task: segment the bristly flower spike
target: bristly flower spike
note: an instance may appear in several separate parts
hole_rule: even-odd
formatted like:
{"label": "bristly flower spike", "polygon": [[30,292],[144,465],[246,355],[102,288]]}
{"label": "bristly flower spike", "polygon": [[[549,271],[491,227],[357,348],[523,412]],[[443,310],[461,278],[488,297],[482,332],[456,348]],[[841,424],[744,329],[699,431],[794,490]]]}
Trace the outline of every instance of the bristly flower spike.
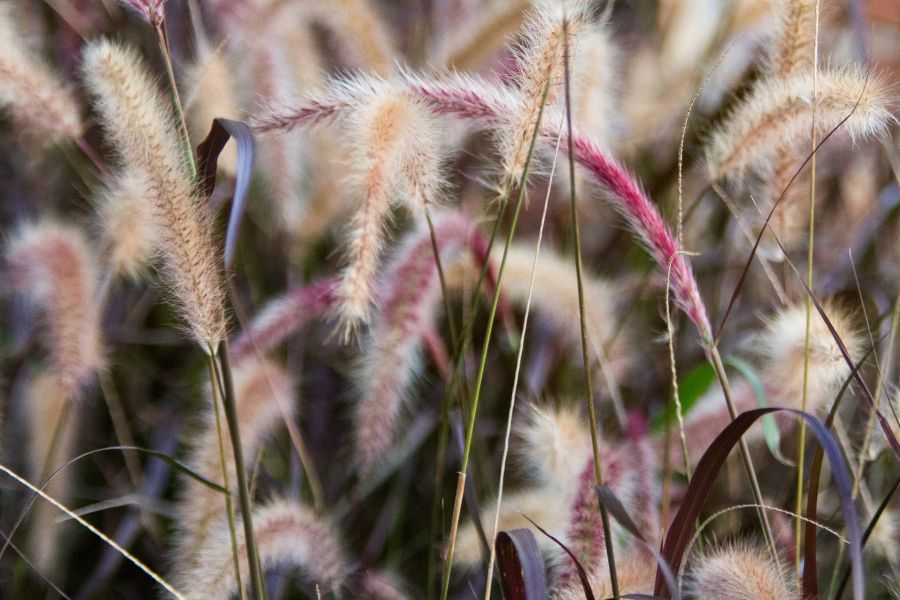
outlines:
{"label": "bristly flower spike", "polygon": [[88,46],[84,54],[83,72],[106,130],[123,162],[128,168],[140,168],[147,175],[148,193],[159,229],[159,250],[162,260],[162,273],[173,303],[179,308],[195,341],[209,354],[215,354],[225,334],[224,290],[218,259],[212,242],[209,216],[196,196],[191,176],[184,161],[169,105],[156,88],[141,59],[134,50],[102,39]]}
{"label": "bristly flower spike", "polygon": [[97,281],[96,262],[89,242],[83,231],[73,226],[46,221],[23,227],[7,246],[6,256],[11,280],[15,288],[41,308],[46,323],[47,345],[53,366],[54,374],[66,396],[71,399],[76,398],[102,363],[100,316],[97,304]]}

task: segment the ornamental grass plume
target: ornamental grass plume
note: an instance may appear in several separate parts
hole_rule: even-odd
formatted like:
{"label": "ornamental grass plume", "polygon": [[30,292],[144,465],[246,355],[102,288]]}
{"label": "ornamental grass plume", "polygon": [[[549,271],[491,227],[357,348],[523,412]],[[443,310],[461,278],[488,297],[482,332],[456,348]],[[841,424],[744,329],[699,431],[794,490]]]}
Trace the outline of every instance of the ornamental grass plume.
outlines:
{"label": "ornamental grass plume", "polygon": [[[761,81],[712,135],[707,148],[708,167],[711,178],[741,177],[748,169],[763,169],[772,162],[781,147],[781,140],[802,138],[812,130],[812,103],[813,73],[800,73],[785,79],[769,79]],[[840,131],[852,139],[882,135],[894,120],[889,110],[890,96],[883,82],[859,69],[847,67],[819,72],[817,76],[816,129],[817,139],[821,139],[846,118]]]}
{"label": "ornamental grass plume", "polygon": [[694,559],[686,586],[692,596],[698,598],[715,598],[725,600],[788,600],[798,598],[798,589],[793,577],[782,567],[776,564],[767,550],[750,543],[728,545],[715,549],[704,555]]}
{"label": "ornamental grass plume", "polygon": [[[350,569],[334,527],[322,516],[294,500],[277,498],[253,509],[253,519],[260,560],[264,569],[280,566],[298,567],[309,584],[306,590],[312,596],[316,587],[335,595],[344,584]],[[186,598],[194,600],[219,600],[232,597],[239,592],[235,575],[230,536],[226,521],[221,520],[198,552],[196,561],[185,574],[184,585],[180,588]],[[238,534],[239,555],[241,559],[241,582],[249,581],[249,571],[243,546],[243,531]]]}
{"label": "ornamental grass plume", "polygon": [[230,347],[230,355],[236,366],[253,358],[257,352],[263,356],[289,337],[305,327],[314,320],[322,317],[331,311],[337,299],[336,294],[339,282],[336,278],[328,278],[312,283],[295,286],[277,298],[270,301],[258,311],[256,315],[248,325],[246,330],[236,337]]}
{"label": "ornamental grass plume", "polygon": [[121,173],[112,177],[101,190],[96,202],[99,221],[105,246],[107,263],[115,274],[137,280],[147,268],[158,248],[158,228],[155,222],[152,200],[148,195],[149,186],[148,177],[141,169],[126,169]]}
{"label": "ornamental grass plume", "polygon": [[0,8],[0,109],[8,113],[20,134],[24,136],[29,145],[39,145],[75,139],[82,135],[84,127],[76,99],[69,87],[44,61],[39,58],[20,35],[12,3],[4,3]]}
{"label": "ornamental grass plume", "polygon": [[345,338],[357,326],[368,319],[375,277],[384,243],[385,229],[393,204],[400,203],[408,207],[415,214],[422,214],[428,204],[437,201],[435,194],[441,187],[440,127],[428,107],[414,96],[389,84],[372,80],[368,97],[353,99],[358,103],[346,118],[346,141],[350,164],[353,171],[349,187],[360,199],[360,205],[351,218],[347,248],[348,263],[341,276],[338,313],[345,329]]}
{"label": "ornamental grass plume", "polygon": [[[42,371],[28,383],[26,394],[26,406],[28,438],[28,459],[32,480],[42,482],[55,471],[73,457],[77,430],[77,413],[58,377],[52,371]],[[67,528],[56,521],[58,511],[47,502],[38,499],[30,516],[28,543],[30,560],[50,577],[58,573],[58,561],[62,545],[60,533]],[[63,501],[69,496],[72,482],[72,469],[65,469],[56,475],[43,490],[52,497]]]}
{"label": "ornamental grass plume", "polygon": [[103,363],[100,321],[97,293],[98,278],[96,268],[97,263],[85,233],[77,227],[44,220],[21,228],[8,244],[6,254],[9,276],[14,288],[40,309],[46,346],[54,376],[67,399],[77,399]]}
{"label": "ornamental grass plume", "polygon": [[[799,409],[802,396],[806,332],[806,305],[801,302],[782,309],[766,320],[764,329],[753,338],[756,368],[765,392],[767,405]],[[850,375],[850,369],[832,335],[819,313],[815,310],[811,316],[810,325],[807,400],[807,411],[814,414],[831,404],[838,391]],[[720,390],[715,389],[705,393],[685,418],[685,434],[689,457],[695,463],[722,429],[732,420],[724,409]],[[851,313],[830,300],[825,300],[823,307],[854,363],[862,356],[863,342]],[[756,392],[749,382],[740,379],[733,387],[734,404],[739,412],[759,408]],[[678,440],[673,440],[669,458],[676,468],[683,466],[682,455]],[[762,439],[762,429],[754,426],[744,436],[748,441]],[[796,420],[790,417],[775,417],[782,431],[794,425]]]}
{"label": "ornamental grass plume", "polygon": [[[267,439],[283,420],[282,404],[291,416],[296,410],[292,380],[283,368],[268,360],[260,361],[252,360],[236,368],[234,374],[237,414],[245,463],[252,465]],[[201,549],[219,522],[227,523],[224,499],[221,494],[187,477],[181,494],[178,560],[175,566],[186,584],[197,563],[206,562]],[[236,472],[230,439],[224,434],[220,440],[215,407],[210,406],[205,413],[201,432],[194,441],[190,465],[194,471],[213,481],[220,482],[224,480],[233,488],[236,481]],[[223,474],[222,456],[224,456],[228,474]]]}
{"label": "ornamental grass plume", "polygon": [[178,139],[171,111],[135,50],[106,39],[88,45],[83,56],[83,72],[86,84],[94,96],[96,109],[123,165],[129,168],[141,168],[148,176],[148,194],[159,229],[159,250],[162,264],[161,271],[171,299],[181,313],[194,340],[209,354],[215,354],[226,330],[223,282],[211,236],[211,220],[197,197],[184,156],[184,149]]}
{"label": "ornamental grass plume", "polygon": [[[502,286],[504,297],[510,303],[524,305],[530,294],[533,307],[563,332],[574,348],[580,352],[581,329],[579,320],[570,318],[579,312],[579,302],[576,269],[572,258],[563,256],[549,249],[542,250],[535,265],[534,260],[534,249],[527,243],[512,243],[508,251]],[[591,359],[610,367],[609,373],[621,375],[630,364],[628,333],[618,331],[620,323],[615,290],[610,282],[586,273],[583,279],[585,312],[590,349],[594,355]],[[499,265],[503,249],[498,247],[491,256],[493,265]],[[532,270],[534,271],[534,285],[532,290],[531,282]]]}
{"label": "ornamental grass plume", "polygon": [[[407,237],[386,269],[384,278],[379,282],[378,301],[380,308],[364,341],[360,366],[356,377],[358,398],[354,431],[357,469],[363,474],[367,473],[392,445],[401,419],[405,400],[409,399],[409,388],[420,366],[423,338],[436,328],[437,312],[441,297],[441,284],[429,229],[423,225]],[[460,214],[448,212],[434,220],[434,234],[442,266],[454,264],[462,257],[468,258],[467,250],[474,231],[472,223]]]}
{"label": "ornamental grass plume", "polygon": [[[234,70],[228,46],[224,45],[218,48],[211,48],[205,39],[199,44],[197,57],[185,70],[184,80],[188,91],[185,100],[185,109],[192,145],[197,146],[205,139],[215,118],[239,119],[242,115],[236,92],[237,84],[234,75]],[[217,158],[217,166],[220,173],[233,177],[237,168],[237,154],[236,145],[228,144]]]}
{"label": "ornamental grass plume", "polygon": [[583,5],[579,5],[573,14],[565,15],[555,3],[540,2],[528,17],[522,33],[523,41],[516,51],[516,72],[514,83],[517,89],[517,101],[505,124],[496,131],[504,175],[509,181],[521,183],[533,138],[540,124],[543,106],[554,103],[562,87],[564,68],[563,61],[566,44],[573,47],[584,18]]}

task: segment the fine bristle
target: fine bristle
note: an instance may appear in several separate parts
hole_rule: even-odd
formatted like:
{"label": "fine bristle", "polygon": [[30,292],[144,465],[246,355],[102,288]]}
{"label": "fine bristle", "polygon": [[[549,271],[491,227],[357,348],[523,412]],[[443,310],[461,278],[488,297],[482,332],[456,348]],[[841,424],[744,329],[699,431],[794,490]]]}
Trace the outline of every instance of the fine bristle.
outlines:
{"label": "fine bristle", "polygon": [[[77,416],[58,378],[50,372],[41,372],[29,383],[26,394],[26,411],[28,422],[29,451],[28,455],[33,481],[42,481],[73,457],[77,428],[76,424]],[[30,516],[29,557],[46,575],[53,575],[56,570],[60,547],[60,531],[65,528],[55,521],[58,514],[54,506],[39,500]],[[58,500],[65,500],[71,488],[72,470],[66,469],[56,475],[43,490]]]}
{"label": "fine bristle", "polygon": [[[814,87],[812,73],[802,73],[784,80],[776,79],[767,80],[756,86],[748,98],[739,105],[714,135],[708,147],[707,158],[710,173],[713,178],[742,175],[748,168],[758,168],[771,162],[782,140],[801,138],[809,135],[813,123],[812,95]],[[889,110],[890,97],[883,83],[875,77],[855,69],[820,71],[816,85],[817,93],[816,123],[818,140],[847,118],[840,131],[853,139],[878,135],[894,120]]]}
{"label": "fine bristle", "polygon": [[786,600],[798,598],[798,591],[793,580],[785,571],[772,561],[771,557],[765,549],[749,544],[732,544],[695,559],[687,584],[693,595],[698,598],[715,598],[723,600]]}
{"label": "fine bristle", "polygon": [[223,286],[211,237],[209,217],[197,199],[167,103],[157,89],[136,52],[127,47],[104,40],[90,44],[84,52],[83,71],[86,83],[95,97],[96,107],[122,161],[129,168],[141,169],[147,174],[148,192],[159,228],[159,247],[163,265],[162,271],[172,300],[180,310],[195,341],[207,352],[215,353],[226,329]]}
{"label": "fine bristle", "polygon": [[[765,382],[778,390],[772,401],[779,405],[798,406],[802,393],[806,338],[806,304],[795,304],[780,311],[769,320],[765,330],[758,341],[758,350],[763,362],[762,373]],[[807,405],[813,411],[831,401],[834,395],[850,374],[850,369],[827,325],[818,312],[813,308],[810,315],[810,325],[808,359],[809,367]],[[825,301],[822,307],[855,364],[862,354],[862,339],[849,311],[830,301]]]}
{"label": "fine bristle", "polygon": [[122,174],[113,178],[102,191],[97,201],[97,209],[106,245],[107,261],[116,274],[138,279],[148,266],[157,248],[158,240],[158,233],[154,218],[152,199],[148,197],[149,184],[147,175],[139,169],[126,170]]}
{"label": "fine bristle", "polygon": [[[366,474],[391,446],[401,418],[404,400],[408,398],[408,390],[420,363],[419,357],[425,335],[436,327],[438,301],[441,294],[439,275],[433,252],[430,231],[424,226],[410,235],[387,268],[385,277],[380,283],[379,301],[381,308],[364,343],[362,359],[357,378],[359,398],[356,414],[355,438],[359,471]],[[461,215],[451,213],[439,217],[434,224],[435,239],[443,265],[453,264],[465,248],[471,232],[471,223]]]}
{"label": "fine bristle", "polygon": [[392,204],[399,198],[416,213],[423,211],[426,204],[435,200],[434,194],[440,187],[440,154],[436,153],[439,130],[430,110],[415,96],[381,85],[374,95],[347,119],[346,143],[353,172],[351,187],[360,199],[360,204],[349,224],[348,263],[343,272],[339,294],[341,301],[339,312],[346,334],[368,319],[373,293],[373,284]]}
{"label": "fine bristle", "polygon": [[[291,418],[296,410],[292,381],[284,370],[273,362],[252,360],[237,368],[234,373],[237,419],[239,424],[245,463],[252,464],[267,438],[285,418],[282,408]],[[181,524],[179,533],[181,542],[179,570],[184,571],[192,561],[203,559],[196,553],[210,534],[210,526],[225,516],[225,504],[220,495],[192,479],[186,479],[180,506]],[[210,406],[204,418],[203,432],[195,439],[193,455],[190,462],[192,469],[213,481],[223,482],[219,432],[216,425],[215,407]],[[223,431],[221,440],[226,464],[228,481],[231,486],[236,486],[236,474],[230,437]]]}
{"label": "fine bristle", "polygon": [[[279,566],[298,567],[310,584],[307,591],[311,594],[317,586],[332,593],[337,592],[343,584],[349,569],[336,533],[330,523],[309,508],[293,500],[276,499],[253,510],[254,531],[263,569]],[[238,592],[227,521],[219,521],[215,530],[198,553],[198,560],[187,573],[181,590],[186,598],[201,600],[218,600],[231,597]],[[241,558],[241,582],[249,582],[249,570],[247,565],[243,531],[238,531],[238,554]]]}
{"label": "fine bristle", "polygon": [[19,26],[11,3],[4,3],[0,8],[0,110],[8,111],[18,129],[30,142],[38,145],[80,137],[84,128],[76,100],[68,86],[30,49],[19,34]]}
{"label": "fine bristle", "polygon": [[56,376],[67,397],[75,399],[103,363],[99,312],[97,293],[98,279],[93,251],[83,231],[73,226],[46,221],[23,227],[7,246],[6,255],[11,280],[15,288],[41,309],[45,323],[46,343]]}

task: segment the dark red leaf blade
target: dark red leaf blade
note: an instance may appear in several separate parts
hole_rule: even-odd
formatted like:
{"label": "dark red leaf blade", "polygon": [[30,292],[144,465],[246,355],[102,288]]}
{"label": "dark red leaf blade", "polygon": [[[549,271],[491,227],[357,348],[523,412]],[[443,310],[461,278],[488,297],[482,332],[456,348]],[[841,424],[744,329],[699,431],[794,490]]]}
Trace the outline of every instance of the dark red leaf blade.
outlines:
{"label": "dark red leaf blade", "polygon": [[532,531],[526,529],[519,529],[499,533],[496,540],[498,565],[503,592],[506,600],[542,600],[548,597],[544,561]]}
{"label": "dark red leaf blade", "polygon": [[251,181],[255,151],[255,141],[251,130],[248,125],[242,122],[223,118],[215,118],[209,133],[204,141],[197,147],[199,180],[201,191],[206,198],[213,193],[216,181],[218,157],[229,140],[233,138],[237,145],[237,154],[238,160],[233,199],[226,236],[224,258],[226,270],[232,269],[238,234],[242,220]]}
{"label": "dark red leaf blade", "polygon": [[[710,492],[712,484],[730,452],[753,423],[764,415],[781,411],[796,415],[806,420],[808,426],[820,443],[829,461],[840,500],[849,542],[853,581],[854,598],[861,600],[864,596],[864,587],[861,533],[855,506],[852,500],[850,479],[843,456],[835,440],[822,423],[812,415],[794,409],[771,407],[744,412],[723,429],[700,459],[681,506],[670,527],[663,546],[662,554],[675,573],[679,572],[687,546],[694,533],[694,525]],[[668,598],[662,570],[658,568],[654,593]]]}

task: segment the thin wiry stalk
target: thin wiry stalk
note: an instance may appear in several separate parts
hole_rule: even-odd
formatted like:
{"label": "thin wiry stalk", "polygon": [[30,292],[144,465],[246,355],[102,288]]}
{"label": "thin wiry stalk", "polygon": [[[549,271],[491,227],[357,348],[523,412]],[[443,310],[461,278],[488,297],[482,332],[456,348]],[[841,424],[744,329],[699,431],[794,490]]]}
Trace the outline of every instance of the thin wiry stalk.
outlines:
{"label": "thin wiry stalk", "polygon": [[228,352],[227,340],[222,340],[217,357],[222,377],[222,401],[233,451],[238,490],[245,536],[245,543],[253,596],[257,600],[263,600],[265,592],[265,587],[260,566],[252,518],[252,509],[240,435],[237,414],[236,401]]}
{"label": "thin wiry stalk", "polygon": [[120,545],[55,499],[1,463],[0,470],[30,490],[38,495],[84,527],[114,549],[133,564],[149,576],[173,596],[181,600],[185,600],[181,594],[164,579]]}
{"label": "thin wiry stalk", "polygon": [[[552,184],[548,186],[543,206],[529,285],[518,348],[516,363],[505,434],[498,489],[497,503],[490,543],[490,553],[486,577],[485,600],[490,600],[493,581],[493,571],[496,558],[496,537],[498,532],[502,503],[506,468],[519,379],[532,300],[532,294],[549,203]],[[552,182],[555,174],[560,144],[558,142],[548,181]]]}
{"label": "thin wiry stalk", "polygon": [[[568,19],[564,18],[562,23],[564,51],[565,115],[566,119],[569,173],[569,190],[572,224],[574,235],[576,274],[577,278],[581,341],[585,382],[585,397],[588,408],[596,485],[603,486],[603,479],[596,414],[596,408],[594,403],[587,334],[587,323],[585,313],[581,245],[575,190],[576,182],[572,132],[571,95],[569,65]],[[600,502],[601,519],[605,534],[604,538],[613,597],[617,600],[619,596],[619,588],[608,512],[605,504]]]}
{"label": "thin wiry stalk", "polygon": [[459,474],[451,524],[450,537],[442,586],[442,600],[446,600],[448,594],[455,542],[465,487],[466,475],[477,414],[477,410],[493,328],[500,297],[502,278],[510,245],[514,236],[518,220],[527,190],[527,181],[540,129],[540,125],[551,80],[547,79],[544,86],[543,95],[536,118],[537,124],[531,137],[528,152],[522,170],[521,180],[509,184],[518,186],[518,196],[496,279],[494,294],[490,311],[478,369],[467,428],[461,469]]}
{"label": "thin wiry stalk", "polygon": [[220,391],[221,387],[217,367],[213,356],[207,355],[207,364],[210,380],[212,400],[216,428],[219,456],[222,471],[223,485],[226,491],[225,497],[226,519],[228,523],[233,560],[240,595],[243,600],[246,596],[246,591],[241,582],[240,560],[239,559],[233,502],[222,433],[220,413]]}
{"label": "thin wiry stalk", "polygon": [[[819,0],[815,2],[815,32],[813,44],[813,76],[811,140],[812,153],[810,161],[811,175],[809,193],[809,228],[807,262],[807,287],[812,290],[813,284],[815,195],[817,134],[816,136],[818,91],[818,46],[819,24]],[[798,439],[798,451],[795,513],[801,514],[804,504],[804,475],[806,420],[801,418]],[[801,403],[801,410],[806,412],[807,408],[809,375],[809,357],[812,314],[812,297],[806,295],[806,313],[803,376]],[[800,573],[802,546],[802,522],[799,518],[795,522],[795,564],[798,577]]]}
{"label": "thin wiry stalk", "polygon": [[154,26],[157,33],[160,51],[165,68],[167,78],[173,97],[173,101],[183,140],[184,152],[192,179],[197,177],[197,171],[183,106],[178,89],[171,59],[171,53],[165,23],[164,15]]}

